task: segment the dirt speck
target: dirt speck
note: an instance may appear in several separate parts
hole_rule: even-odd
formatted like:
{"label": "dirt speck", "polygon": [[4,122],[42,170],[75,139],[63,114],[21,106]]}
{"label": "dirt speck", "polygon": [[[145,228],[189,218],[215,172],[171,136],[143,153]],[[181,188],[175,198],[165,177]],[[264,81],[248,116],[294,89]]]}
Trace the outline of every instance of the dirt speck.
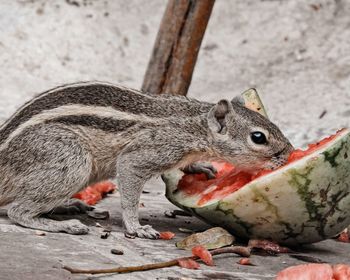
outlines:
{"label": "dirt speck", "polygon": [[78,1],[72,0],[66,0],[66,2],[68,5],[77,6],[75,7],[80,7],[80,3]]}
{"label": "dirt speck", "polygon": [[42,15],[44,13],[44,9],[42,8],[38,8],[36,11],[37,16],[38,15]]}
{"label": "dirt speck", "polygon": [[143,35],[147,35],[149,33],[149,29],[147,25],[145,24],[141,24],[141,32]]}
{"label": "dirt speck", "polygon": [[310,7],[315,11],[319,11],[321,9],[322,5],[323,4],[310,4]]}
{"label": "dirt speck", "polygon": [[218,48],[218,45],[214,43],[210,44],[208,44],[203,47],[204,50],[209,51],[213,50]]}

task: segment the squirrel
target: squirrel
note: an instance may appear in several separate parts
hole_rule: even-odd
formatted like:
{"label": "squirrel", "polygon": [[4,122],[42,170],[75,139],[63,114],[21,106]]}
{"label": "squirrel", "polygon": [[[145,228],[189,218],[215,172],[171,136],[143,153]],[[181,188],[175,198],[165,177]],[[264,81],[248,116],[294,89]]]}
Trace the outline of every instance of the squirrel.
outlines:
{"label": "squirrel", "polygon": [[61,86],[39,94],[19,108],[0,128],[0,206],[12,203],[8,209],[8,216],[10,220],[25,227],[52,232],[65,232],[71,234],[86,234],[89,228],[76,219],[61,221],[50,219],[44,215],[57,209],[74,206],[83,211],[89,208],[81,202],[70,200],[73,195],[91,184],[108,179],[116,179],[121,196],[122,218],[126,233],[139,237],[154,239],[159,237],[159,233],[149,225],[140,225],[138,215],[139,200],[145,181],[172,168],[185,168],[193,172],[205,172],[211,177],[215,171],[209,164],[197,164],[201,161],[216,159],[229,161],[243,170],[273,169],[284,164],[293,148],[291,144],[278,128],[266,118],[258,113],[245,108],[239,98],[235,98],[230,101],[223,99],[214,104],[179,96],[146,94],[139,91],[110,84],[97,82],[86,82]]}

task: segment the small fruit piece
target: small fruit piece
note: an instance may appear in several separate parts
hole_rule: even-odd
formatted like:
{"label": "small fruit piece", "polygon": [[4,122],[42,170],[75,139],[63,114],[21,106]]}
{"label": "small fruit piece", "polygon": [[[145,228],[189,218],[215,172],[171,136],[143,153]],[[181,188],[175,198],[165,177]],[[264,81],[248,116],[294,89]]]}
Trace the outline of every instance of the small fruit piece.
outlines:
{"label": "small fruit piece", "polygon": [[350,239],[349,232],[346,228],[344,231],[340,233],[339,237],[336,239],[340,242],[346,243],[350,243]]}
{"label": "small fruit piece", "polygon": [[200,245],[198,245],[192,248],[192,254],[195,256],[199,257],[203,262],[209,266],[213,266],[214,264],[213,259],[211,254],[207,249]]}
{"label": "small fruit piece", "polygon": [[350,278],[350,266],[348,265],[342,264],[338,264],[333,266],[333,276],[334,280],[349,280]]}
{"label": "small fruit piece", "polygon": [[252,265],[252,263],[251,263],[249,258],[241,258],[238,262],[238,264],[243,265]]}
{"label": "small fruit piece", "polygon": [[192,269],[198,269],[200,266],[196,261],[190,258],[182,258],[184,259],[179,259],[178,262],[179,266],[183,268]]}
{"label": "small fruit piece", "polygon": [[109,181],[104,181],[99,183],[89,186],[83,190],[75,194],[73,197],[81,200],[90,205],[94,205],[103,198],[106,194],[111,192],[115,190],[116,188],[115,184]]}
{"label": "small fruit piece", "polygon": [[276,280],[350,280],[350,266],[343,264],[339,264],[332,266],[328,264],[318,264],[313,263],[309,264],[300,265],[289,267],[285,269],[278,273]]}
{"label": "small fruit piece", "polygon": [[103,194],[106,194],[112,192],[116,189],[116,185],[112,182],[110,181],[103,181],[93,185],[94,188],[99,192]]}
{"label": "small fruit piece", "polygon": [[172,232],[168,231],[166,232],[160,232],[160,239],[166,240],[170,240],[174,238],[175,236],[176,235]]}
{"label": "small fruit piece", "polygon": [[80,199],[86,203],[90,205],[94,205],[99,201],[103,198],[102,197],[101,193],[96,190],[93,186],[88,186],[87,188],[72,197]]}
{"label": "small fruit piece", "polygon": [[333,272],[332,267],[328,264],[317,264],[311,263],[313,264],[306,264],[288,267],[277,274],[277,276],[275,280],[333,280]]}

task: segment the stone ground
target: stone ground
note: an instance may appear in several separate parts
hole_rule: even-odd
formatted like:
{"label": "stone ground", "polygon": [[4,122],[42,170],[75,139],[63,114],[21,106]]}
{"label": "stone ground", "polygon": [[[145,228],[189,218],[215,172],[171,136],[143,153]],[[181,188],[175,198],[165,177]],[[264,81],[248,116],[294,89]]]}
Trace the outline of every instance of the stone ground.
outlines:
{"label": "stone ground", "polygon": [[[200,270],[189,270],[176,267],[144,272],[138,272],[127,274],[117,274],[97,276],[73,275],[63,269],[63,265],[86,269],[136,265],[164,261],[179,257],[189,255],[186,251],[177,249],[174,244],[188,235],[179,231],[179,227],[195,230],[204,230],[210,227],[194,217],[178,217],[174,219],[165,217],[164,211],[168,209],[176,209],[164,198],[164,187],[160,180],[155,180],[146,185],[145,190],[150,192],[142,195],[142,201],[145,207],[140,208],[141,223],[148,223],[161,231],[173,231],[176,235],[175,240],[159,240],[125,239],[121,226],[120,204],[118,192],[114,193],[97,205],[98,210],[109,210],[111,218],[107,220],[96,220],[81,214],[80,219],[86,224],[90,226],[90,234],[83,236],[76,236],[63,234],[48,233],[44,236],[37,236],[34,230],[27,229],[11,224],[5,215],[0,216],[0,279],[13,280],[35,280],[92,279],[105,280],[128,279],[223,279],[244,280],[273,279],[276,273],[286,267],[304,262],[292,258],[286,255],[281,255],[277,257],[252,255],[251,260],[256,266],[243,266],[236,263],[241,257],[232,254],[215,257],[215,267],[201,266]],[[305,255],[316,257],[331,263],[349,263],[350,245],[328,240],[312,245],[305,246],[299,250]],[[102,239],[103,228],[96,226],[96,222],[105,227],[112,226],[112,234],[106,239]],[[109,252],[112,248],[124,250],[124,255],[114,255]],[[67,218],[62,215],[57,217],[62,219]]]}
{"label": "stone ground", "polygon": [[[239,0],[233,1],[217,0],[199,56],[189,96],[208,101],[231,97],[250,87],[256,87],[263,97],[272,120],[277,123],[296,146],[304,145],[325,136],[341,127],[349,126],[350,106],[350,16],[350,2],[346,0],[295,0],[291,1],[275,0]],[[136,88],[140,88],[166,1],[160,0],[145,1],[137,0],[124,1],[120,0],[2,0],[0,6],[0,121],[4,121],[22,104],[36,93],[64,83],[86,80],[99,80],[112,82]],[[114,233],[106,240],[100,239],[100,229],[93,226],[94,222],[83,217],[85,221],[91,224],[91,234],[79,237],[60,234],[51,234],[41,237],[28,230],[10,224],[5,216],[1,217],[0,234],[0,279],[86,279],[86,277],[73,276],[59,268],[62,263],[82,267],[92,267],[134,264],[167,259],[179,255],[182,251],[176,250],[172,241],[125,240],[121,232],[118,197],[111,197],[102,202],[100,206],[111,211]],[[235,264],[238,258],[232,256],[219,258],[216,268],[204,268],[198,272],[178,269],[165,269],[160,271],[117,276],[91,277],[105,279],[147,279],[177,277],[236,279],[272,279],[275,272],[284,267],[298,262],[287,257],[252,257],[259,266],[251,267],[242,267]],[[159,182],[147,185],[153,195],[142,195],[146,206],[142,209],[141,214],[159,229],[176,231],[180,227],[205,228],[205,225],[193,218],[180,218],[172,220],[162,217],[165,210],[173,207],[164,198],[163,189]],[[350,246],[330,241],[325,241],[311,246],[307,252],[329,261],[340,262],[349,261]],[[115,245],[125,248],[125,256],[113,256],[109,252]],[[179,233],[177,239],[185,236]],[[151,213],[159,217],[149,217]]]}

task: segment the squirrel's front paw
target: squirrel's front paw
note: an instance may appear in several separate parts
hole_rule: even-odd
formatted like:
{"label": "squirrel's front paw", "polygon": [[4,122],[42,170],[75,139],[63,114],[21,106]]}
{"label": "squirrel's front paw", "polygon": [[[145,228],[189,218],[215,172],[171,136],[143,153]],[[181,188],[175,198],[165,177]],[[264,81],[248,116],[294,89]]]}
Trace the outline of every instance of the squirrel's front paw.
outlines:
{"label": "squirrel's front paw", "polygon": [[135,236],[140,238],[151,239],[158,239],[160,235],[159,232],[153,229],[152,226],[148,225],[143,225],[145,226],[140,226],[135,229],[131,231],[127,231],[126,234],[126,236]]}
{"label": "squirrel's front paw", "polygon": [[195,162],[188,166],[183,169],[183,170],[185,173],[196,174],[204,173],[206,175],[207,179],[212,179],[216,178],[215,173],[216,175],[217,171],[213,165],[209,162]]}

